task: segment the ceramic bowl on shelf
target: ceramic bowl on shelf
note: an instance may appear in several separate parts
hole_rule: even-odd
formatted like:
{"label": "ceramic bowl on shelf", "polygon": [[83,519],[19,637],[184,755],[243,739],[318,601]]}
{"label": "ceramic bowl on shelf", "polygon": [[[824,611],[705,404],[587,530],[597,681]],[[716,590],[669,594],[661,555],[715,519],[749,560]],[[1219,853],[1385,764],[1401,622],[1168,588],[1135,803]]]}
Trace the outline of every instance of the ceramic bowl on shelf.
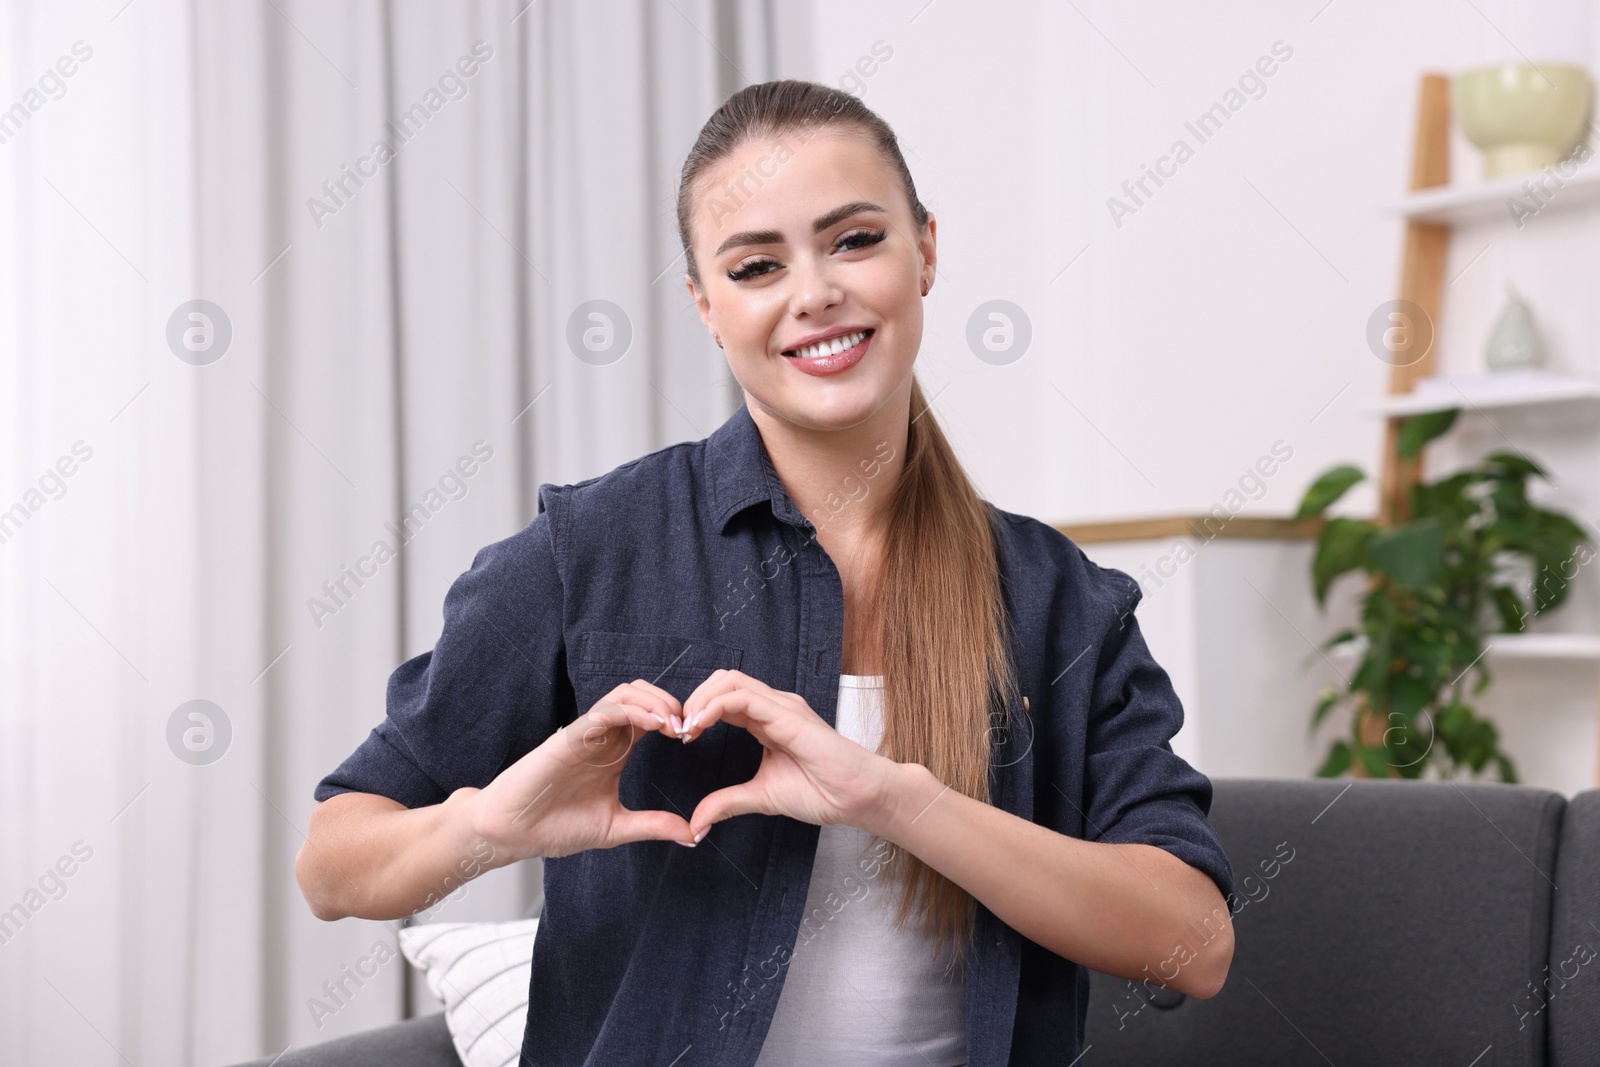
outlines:
{"label": "ceramic bowl on shelf", "polygon": [[1592,90],[1586,69],[1580,66],[1546,63],[1504,63],[1463,72],[1453,79],[1453,105],[1462,132],[1484,153],[1484,178],[1489,179],[1508,177],[1553,165],[1565,159],[1581,139],[1589,114]]}

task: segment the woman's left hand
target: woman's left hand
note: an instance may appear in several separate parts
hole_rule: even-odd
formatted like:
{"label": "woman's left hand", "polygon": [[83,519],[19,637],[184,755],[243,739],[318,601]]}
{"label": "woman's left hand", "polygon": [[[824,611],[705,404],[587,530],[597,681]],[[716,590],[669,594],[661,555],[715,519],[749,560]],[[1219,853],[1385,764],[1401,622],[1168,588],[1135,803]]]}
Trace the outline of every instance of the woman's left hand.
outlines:
{"label": "woman's left hand", "polygon": [[747,729],[765,748],[756,776],[745,782],[712,792],[700,801],[689,821],[695,835],[726,818],[747,813],[784,815],[815,825],[843,824],[869,828],[885,816],[891,801],[891,775],[897,763],[871,751],[830,727],[798,694],[777,690],[737,670],[719,669],[697,687],[684,704],[685,720],[699,714],[684,736],[691,741],[720,720]]}

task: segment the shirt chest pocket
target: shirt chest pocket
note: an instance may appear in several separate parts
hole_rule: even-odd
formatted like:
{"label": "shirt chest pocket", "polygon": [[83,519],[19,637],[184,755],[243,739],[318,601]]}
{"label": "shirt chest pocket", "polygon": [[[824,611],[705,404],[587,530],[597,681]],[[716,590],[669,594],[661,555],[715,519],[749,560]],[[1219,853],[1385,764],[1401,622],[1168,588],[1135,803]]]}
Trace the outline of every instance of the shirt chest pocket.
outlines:
{"label": "shirt chest pocket", "polygon": [[576,704],[581,714],[618,686],[640,678],[673,694],[681,703],[717,669],[737,670],[742,665],[743,649],[718,642],[669,634],[590,631],[579,634],[572,658]]}

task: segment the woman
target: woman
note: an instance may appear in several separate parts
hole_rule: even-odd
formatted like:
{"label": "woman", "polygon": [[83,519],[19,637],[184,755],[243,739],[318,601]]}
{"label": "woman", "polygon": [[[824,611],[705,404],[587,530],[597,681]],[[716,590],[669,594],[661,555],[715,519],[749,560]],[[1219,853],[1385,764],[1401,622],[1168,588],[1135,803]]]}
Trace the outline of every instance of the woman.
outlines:
{"label": "woman", "polygon": [[780,80],[737,92],[706,123],[684,166],[677,208],[690,294],[747,400],[711,437],[666,448],[574,486],[541,485],[539,515],[520,533],[484,549],[448,593],[440,642],[390,678],[387,719],[317,790],[318,804],[296,872],[318,917],[412,915],[485,869],[542,856],[546,895],[535,947],[524,1064],[1066,1063],[1081,1046],[1090,968],[1205,998],[1220,990],[1232,956],[1232,872],[1208,821],[1211,784],[1169,749],[1183,712],[1131,616],[1140,590],[1124,572],[1096,567],[1058,530],[983,502],[962,471],[912,373],[922,338],[922,301],[935,280],[936,222],[919,201],[893,132],[852,96],[814,83]]}

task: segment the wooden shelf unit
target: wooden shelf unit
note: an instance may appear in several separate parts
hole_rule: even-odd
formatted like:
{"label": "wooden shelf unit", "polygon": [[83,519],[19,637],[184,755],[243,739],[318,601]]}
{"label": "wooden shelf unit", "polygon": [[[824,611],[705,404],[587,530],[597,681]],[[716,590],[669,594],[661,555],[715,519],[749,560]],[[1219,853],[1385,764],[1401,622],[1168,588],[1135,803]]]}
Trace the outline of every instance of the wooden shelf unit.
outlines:
{"label": "wooden shelf unit", "polygon": [[[1388,395],[1371,409],[1384,417],[1386,426],[1380,498],[1380,521],[1386,525],[1407,520],[1409,488],[1421,477],[1422,455],[1403,461],[1398,452],[1398,436],[1405,417],[1450,408],[1479,409],[1600,399],[1600,383],[1591,377],[1541,368],[1451,379],[1435,379],[1442,287],[1453,226],[1489,222],[1516,230],[1534,222],[1516,217],[1509,202],[1514,197],[1532,205],[1531,190],[1543,183],[1546,191],[1537,206],[1537,217],[1600,204],[1600,161],[1561,165],[1570,177],[1553,168],[1499,181],[1452,186],[1449,173],[1450,81],[1446,75],[1424,74],[1421,78],[1414,140],[1410,194],[1393,209],[1406,220],[1399,297],[1417,304],[1433,323],[1432,343],[1420,359],[1408,365],[1391,365]],[[1492,634],[1485,654],[1519,658],[1600,660],[1600,634]],[[1369,744],[1380,741],[1382,724],[1374,721]],[[1594,784],[1600,785],[1600,748],[1597,744]]]}

